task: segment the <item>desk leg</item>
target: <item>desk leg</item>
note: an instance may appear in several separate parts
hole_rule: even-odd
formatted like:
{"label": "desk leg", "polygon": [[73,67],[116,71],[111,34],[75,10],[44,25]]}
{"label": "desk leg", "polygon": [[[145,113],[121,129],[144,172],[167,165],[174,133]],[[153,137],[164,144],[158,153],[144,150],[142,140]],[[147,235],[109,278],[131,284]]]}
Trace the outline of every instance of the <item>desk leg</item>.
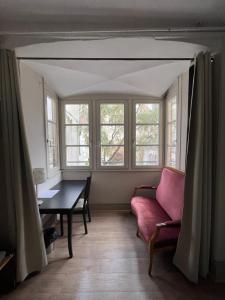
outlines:
{"label": "desk leg", "polygon": [[69,257],[71,258],[73,257],[72,242],[72,213],[68,213],[67,215],[68,229],[68,243]]}

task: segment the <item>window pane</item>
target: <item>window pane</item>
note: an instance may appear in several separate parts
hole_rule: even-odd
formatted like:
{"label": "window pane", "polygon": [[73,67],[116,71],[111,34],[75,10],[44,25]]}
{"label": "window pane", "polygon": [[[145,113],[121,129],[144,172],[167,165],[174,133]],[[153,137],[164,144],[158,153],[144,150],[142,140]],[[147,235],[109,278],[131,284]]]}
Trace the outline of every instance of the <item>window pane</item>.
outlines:
{"label": "window pane", "polygon": [[136,125],[136,144],[141,145],[150,145],[159,144],[159,126],[157,125]]}
{"label": "window pane", "polygon": [[124,143],[124,126],[114,125],[116,126],[105,125],[103,126],[101,126],[101,145],[123,145]]}
{"label": "window pane", "polygon": [[89,166],[89,147],[82,146],[80,147],[67,147],[66,150],[66,162],[67,166]]}
{"label": "window pane", "polygon": [[176,103],[172,103],[171,108],[172,121],[175,121],[176,119],[177,110],[177,106]]}
{"label": "window pane", "polygon": [[157,146],[136,146],[136,165],[139,166],[150,166],[159,165],[159,147]]}
{"label": "window pane", "polygon": [[124,123],[124,104],[101,104],[100,107],[100,122],[103,124],[120,124]]}
{"label": "window pane", "polygon": [[136,104],[136,123],[139,124],[144,124],[159,123],[159,104],[157,103],[140,103]]}
{"label": "window pane", "polygon": [[57,147],[50,144],[48,144],[48,161],[50,170],[52,168],[58,167],[57,166],[57,156],[58,158],[57,151]]}
{"label": "window pane", "polygon": [[88,104],[66,104],[65,107],[65,123],[68,124],[88,124],[89,122]]}
{"label": "window pane", "polygon": [[177,110],[176,97],[174,97],[169,100],[168,99],[167,110],[167,122],[177,121],[176,120],[177,114]]}
{"label": "window pane", "polygon": [[171,145],[176,146],[176,122],[175,122],[168,124],[168,145],[173,146]]}
{"label": "window pane", "polygon": [[48,141],[55,145],[56,143],[56,127],[55,129],[56,125],[54,123],[48,122]]}
{"label": "window pane", "polygon": [[84,125],[85,126],[66,126],[66,145],[89,145],[89,127]]}
{"label": "window pane", "polygon": [[102,146],[101,149],[101,166],[124,166],[124,146]]}
{"label": "window pane", "polygon": [[54,117],[55,111],[54,113],[55,109],[54,107],[55,103],[54,105],[54,100],[47,96],[47,119],[51,121],[54,121],[55,118]]}
{"label": "window pane", "polygon": [[167,150],[167,165],[170,166],[175,167],[176,165],[176,147],[168,147]]}

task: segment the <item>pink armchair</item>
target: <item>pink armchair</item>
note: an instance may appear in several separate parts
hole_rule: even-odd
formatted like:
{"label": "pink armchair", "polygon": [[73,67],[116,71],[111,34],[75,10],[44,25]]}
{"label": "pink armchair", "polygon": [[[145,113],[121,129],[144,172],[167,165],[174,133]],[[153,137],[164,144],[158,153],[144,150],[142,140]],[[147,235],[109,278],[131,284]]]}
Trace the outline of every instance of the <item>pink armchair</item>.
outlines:
{"label": "pink armchair", "polygon": [[[132,199],[131,200],[131,208],[137,219],[137,236],[140,236],[145,242],[149,244],[150,258],[149,271],[149,275],[151,275],[154,251],[155,252],[162,249],[175,249],[179,234],[183,208],[183,201],[185,177],[184,173],[172,168],[164,168],[161,177],[160,182],[157,188],[152,186],[143,186],[135,187]],[[139,189],[152,189],[156,190],[156,198],[152,199],[149,197],[138,196],[137,193]]]}

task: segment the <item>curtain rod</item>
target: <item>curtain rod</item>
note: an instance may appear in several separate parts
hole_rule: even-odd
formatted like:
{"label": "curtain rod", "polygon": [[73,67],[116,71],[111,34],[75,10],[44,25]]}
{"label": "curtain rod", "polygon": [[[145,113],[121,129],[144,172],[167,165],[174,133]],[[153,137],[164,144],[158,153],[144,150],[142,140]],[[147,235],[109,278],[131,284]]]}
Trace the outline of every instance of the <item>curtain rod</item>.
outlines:
{"label": "curtain rod", "polygon": [[128,58],[124,58],[118,57],[119,58],[103,57],[86,57],[88,58],[80,57],[17,57],[18,60],[63,60],[68,61],[66,60],[83,61],[169,61],[167,60],[176,61],[192,61],[194,58],[185,57],[181,58],[176,57],[172,58],[146,58],[148,57],[142,58],[136,58],[132,57]]}

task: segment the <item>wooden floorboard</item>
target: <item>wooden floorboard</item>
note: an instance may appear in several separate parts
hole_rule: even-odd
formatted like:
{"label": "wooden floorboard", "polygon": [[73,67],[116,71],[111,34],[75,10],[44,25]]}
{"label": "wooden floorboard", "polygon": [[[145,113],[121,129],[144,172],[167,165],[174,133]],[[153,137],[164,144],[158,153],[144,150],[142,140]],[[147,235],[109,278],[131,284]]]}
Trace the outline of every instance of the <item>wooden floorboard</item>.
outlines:
{"label": "wooden floorboard", "polygon": [[196,285],[189,283],[177,269],[173,266],[172,261],[173,253],[169,252],[156,254],[153,266],[153,277],[151,278],[147,275],[148,265],[148,254],[146,246],[141,239],[136,237],[136,219],[127,211],[97,211],[93,213],[92,223],[88,223],[88,235],[84,235],[84,230],[83,225],[79,216],[75,216],[73,224],[73,240],[74,258],[68,259],[68,255],[66,233],[65,229],[65,237],[61,238],[56,241],[54,251],[48,256],[49,264],[43,272],[20,284],[16,290],[1,298],[5,300],[17,299],[36,300],[126,300],[164,300],[174,300],[225,299],[225,285],[206,282]]}

